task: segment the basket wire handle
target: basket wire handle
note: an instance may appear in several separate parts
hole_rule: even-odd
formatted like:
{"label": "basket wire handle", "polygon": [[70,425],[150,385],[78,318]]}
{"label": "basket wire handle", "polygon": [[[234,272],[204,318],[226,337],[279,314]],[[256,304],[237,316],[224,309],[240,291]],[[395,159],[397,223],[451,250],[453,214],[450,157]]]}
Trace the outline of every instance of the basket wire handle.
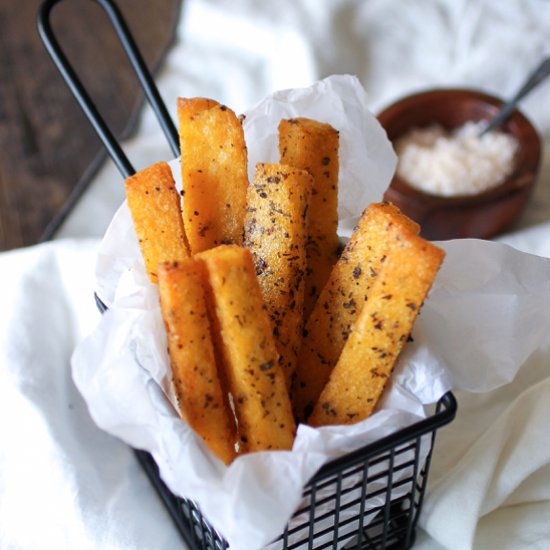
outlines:
{"label": "basket wire handle", "polygon": [[[40,36],[47,50],[66,83],[73,94],[122,175],[125,179],[136,172],[130,162],[113,134],[98,111],[57,41],[50,22],[51,13],[54,6],[64,0],[45,0],[40,7],[37,18],[37,23]],[[178,133],[139,50],[118,8],[112,0],[91,0],[101,6],[107,14],[145,93],[147,100],[152,107],[171,148],[175,156],[179,156]]]}

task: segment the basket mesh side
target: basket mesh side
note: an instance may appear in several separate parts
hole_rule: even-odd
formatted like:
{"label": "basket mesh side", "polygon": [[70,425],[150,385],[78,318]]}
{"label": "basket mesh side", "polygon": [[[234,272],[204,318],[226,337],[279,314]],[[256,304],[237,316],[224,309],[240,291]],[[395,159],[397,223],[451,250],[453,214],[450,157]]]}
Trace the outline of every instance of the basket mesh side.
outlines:
{"label": "basket mesh side", "polygon": [[[427,461],[420,467],[421,445],[432,444],[433,434],[428,441],[419,436],[406,443],[352,465],[335,473],[314,481],[305,489],[303,501],[274,547],[286,550],[342,548],[346,550],[356,549],[409,548],[414,541],[414,533],[425,487]],[[195,544],[194,548],[208,550],[225,550],[228,544],[207,522],[194,502],[179,498],[182,517],[189,535]]]}
{"label": "basket mesh side", "polygon": [[206,550],[226,550],[228,546],[227,542],[210,526],[201,513],[198,507],[193,501],[186,499],[179,499],[181,503],[181,508],[182,518],[188,529],[188,534],[196,545],[195,548],[200,548]]}
{"label": "basket mesh side", "polygon": [[[376,445],[365,451],[361,450],[331,462],[317,473],[304,490],[302,503],[289,522],[280,538],[269,546],[269,550],[320,550],[324,549],[357,550],[403,549],[410,548],[414,542],[416,526],[422,505],[434,441],[437,428],[451,421],[456,411],[456,403],[452,395],[438,403],[433,417],[419,429],[413,428],[400,437],[392,437],[382,445]],[[150,463],[142,457],[141,461],[168,508],[187,545],[193,550],[226,550],[228,545],[221,535],[211,527],[192,500],[174,497],[160,479],[156,466],[149,456]],[[147,454],[137,450],[138,455]]]}
{"label": "basket mesh side", "polygon": [[[425,469],[419,469],[422,440],[419,436],[404,444],[369,458],[313,483],[304,493],[304,503],[290,522],[282,538],[284,549],[309,548],[319,550],[326,548],[366,549],[393,548],[406,548],[411,546],[424,487]],[[423,445],[431,444],[431,439]]]}

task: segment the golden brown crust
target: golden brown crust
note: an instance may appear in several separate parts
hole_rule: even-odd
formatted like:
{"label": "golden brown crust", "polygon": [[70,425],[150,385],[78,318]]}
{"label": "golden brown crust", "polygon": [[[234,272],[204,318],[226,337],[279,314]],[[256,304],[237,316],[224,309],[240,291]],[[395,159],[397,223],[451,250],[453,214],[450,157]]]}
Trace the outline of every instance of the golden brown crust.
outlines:
{"label": "golden brown crust", "polygon": [[257,164],[254,180],[249,187],[247,215],[245,219],[244,246],[251,250],[258,278],[271,323],[273,333],[288,388],[296,367],[303,326],[304,278],[306,267],[305,247],[307,236],[307,214],[312,185],[312,176],[306,171],[279,164]]}
{"label": "golden brown crust", "polygon": [[242,244],[242,234],[244,217],[246,208],[246,195],[248,183],[247,170],[247,153],[243,130],[240,122],[233,111],[225,106],[203,98],[182,100],[178,101],[178,112],[181,159],[182,181],[184,194],[183,213],[185,227],[191,251],[194,254],[224,243]]}
{"label": "golden brown crust", "polygon": [[175,185],[170,168],[166,162],[159,162],[127,178],[125,182],[125,188],[128,204],[141,251],[149,277],[152,282],[157,282],[157,267],[160,261],[179,260],[189,257],[189,252],[181,212],[181,204],[180,197]]}
{"label": "golden brown crust", "polygon": [[191,259],[177,262],[168,262],[159,265],[159,289],[162,312],[167,334],[173,383],[181,415],[194,430],[200,435],[211,450],[228,465],[235,456],[236,433],[234,419],[228,403],[227,396],[220,384],[211,333],[211,326],[207,311],[203,286],[204,276],[204,264]]}
{"label": "golden brown crust", "polygon": [[221,335],[222,353],[227,382],[233,401],[238,422],[241,449],[245,452],[275,449],[289,450],[293,445],[295,426],[283,372],[278,362],[278,355],[269,320],[264,305],[250,250],[234,245],[223,245],[197,255],[205,263]]}
{"label": "golden brown crust", "polygon": [[367,300],[321,395],[309,420],[310,425],[317,426],[332,424],[350,424],[367,418],[373,411],[391,374],[398,356],[409,337],[412,327],[444,257],[443,251],[404,228],[395,235],[395,244],[387,251],[387,257],[373,283]]}
{"label": "golden brown crust", "polygon": [[298,362],[297,375],[293,390],[293,403],[296,415],[301,420],[305,420],[311,412],[337,361],[354,324],[369,295],[369,290],[386,256],[392,231],[407,228],[418,233],[418,225],[405,216],[395,207],[388,203],[373,203],[366,209],[331,274],[310,317],[306,322],[304,336]]}
{"label": "golden brown crust", "polygon": [[321,291],[327,281],[331,270],[336,262],[339,243],[337,235],[338,214],[339,132],[328,124],[305,118],[282,119],[279,125],[279,140],[280,162],[301,169],[307,170],[313,177],[313,186],[310,204],[308,226],[308,241],[306,246],[307,260],[308,264],[306,274],[304,316],[308,318]]}

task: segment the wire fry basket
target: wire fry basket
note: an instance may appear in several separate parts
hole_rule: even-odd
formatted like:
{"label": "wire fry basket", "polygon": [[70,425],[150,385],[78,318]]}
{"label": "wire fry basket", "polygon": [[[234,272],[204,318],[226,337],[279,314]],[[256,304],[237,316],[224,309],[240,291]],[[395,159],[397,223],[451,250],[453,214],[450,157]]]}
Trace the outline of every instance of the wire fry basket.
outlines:
{"label": "wire fry basket", "polygon": [[[452,421],[456,413],[457,403],[452,393],[448,392],[441,398],[427,418],[324,465],[304,487],[302,502],[278,539],[268,546],[269,550],[316,549],[398,549],[409,548],[414,544],[416,527],[422,506],[437,429]],[[38,29],[45,46],[66,82],[124,178],[136,172],[118,142],[105,123],[60,47],[50,24],[52,8],[64,0],[44,0],[38,14]],[[144,451],[135,450],[136,456],[171,516],[186,545],[193,550],[223,550],[229,547],[226,541],[209,523],[193,500],[175,496],[160,478],[158,468],[151,455]],[[177,130],[122,16],[113,0],[93,0],[105,9],[138,77],[141,85],[175,156],[179,155]],[[103,312],[106,308],[96,295],[97,307]],[[60,225],[54,219],[52,226]]]}
{"label": "wire fry basket", "polygon": [[[317,550],[332,548],[357,549],[407,549],[414,544],[416,527],[423,502],[435,437],[437,429],[452,421],[456,412],[456,400],[449,391],[439,400],[432,415],[426,419],[326,464],[315,475],[304,488],[302,505],[296,511],[279,538],[269,548],[288,550],[300,549]],[[156,464],[148,453],[136,450],[136,455],[167,508],[183,538],[190,549],[219,550],[228,548],[227,541],[210,525],[194,501],[174,496],[161,479]]]}

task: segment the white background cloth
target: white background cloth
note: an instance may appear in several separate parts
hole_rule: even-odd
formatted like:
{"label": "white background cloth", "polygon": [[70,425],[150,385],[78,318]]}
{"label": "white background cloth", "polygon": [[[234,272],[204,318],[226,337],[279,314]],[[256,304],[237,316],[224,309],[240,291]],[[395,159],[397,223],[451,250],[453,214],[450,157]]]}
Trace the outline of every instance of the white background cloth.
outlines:
{"label": "white background cloth", "polygon": [[[0,472],[0,548],[101,548],[124,549],[177,548],[181,544],[176,531],[128,448],[95,427],[70,377],[69,357],[76,343],[92,329],[98,317],[93,300],[95,251],[100,237],[123,197],[122,180],[110,162],[103,167],[56,242],[0,255]],[[550,50],[550,2],[543,0],[424,0],[412,3],[401,0],[290,0],[269,3],[250,0],[185,0],[177,40],[157,81],[173,115],[176,96],[211,96],[240,112],[275,89],[303,86],[332,73],[356,73],[368,92],[374,113],[403,94],[436,85],[470,85],[501,95],[512,95],[530,69]],[[417,542],[419,549],[550,548],[550,350],[542,349],[526,362],[515,381],[487,395],[458,394],[459,414],[454,423],[439,432]],[[550,257],[550,214],[550,177],[548,147],[550,140],[549,80],[521,104],[546,141],[544,164],[534,196],[514,232],[502,239],[521,249]],[[145,110],[137,136],[127,143],[127,152],[137,168],[171,156],[149,110]]]}

